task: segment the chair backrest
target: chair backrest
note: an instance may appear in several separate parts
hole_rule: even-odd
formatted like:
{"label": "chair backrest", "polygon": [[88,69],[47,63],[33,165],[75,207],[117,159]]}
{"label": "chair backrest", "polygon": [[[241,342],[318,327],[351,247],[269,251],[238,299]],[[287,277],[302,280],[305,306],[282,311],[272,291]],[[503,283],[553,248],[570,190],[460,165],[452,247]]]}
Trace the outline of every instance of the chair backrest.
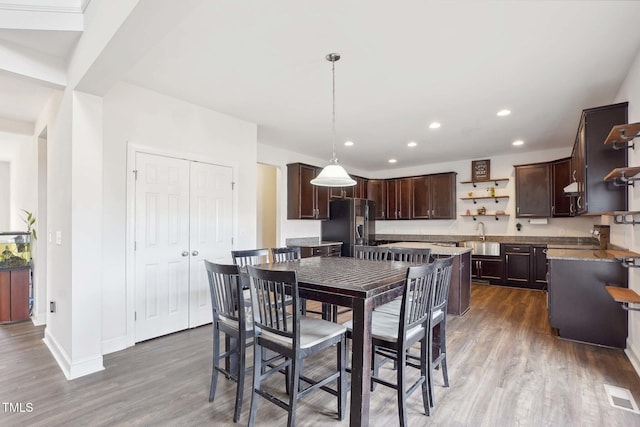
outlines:
{"label": "chair backrest", "polygon": [[407,332],[420,325],[423,325],[426,331],[427,321],[431,315],[434,298],[434,292],[436,273],[435,264],[431,263],[408,268],[405,288],[403,293],[400,314],[400,319],[405,319],[399,323],[398,339],[407,339]]}
{"label": "chair backrest", "polygon": [[448,295],[451,279],[451,275],[454,258],[452,257],[440,258],[436,259],[434,263],[436,271],[435,291],[433,310],[442,309],[445,314],[448,300]]}
{"label": "chair backrest", "polygon": [[301,259],[301,252],[300,247],[282,247],[280,248],[271,248],[272,259],[274,263],[290,261],[297,260]]}
{"label": "chair backrest", "polygon": [[383,261],[387,260],[388,252],[388,247],[370,246],[354,245],[354,258],[370,260]]}
{"label": "chair backrest", "polygon": [[[297,274],[296,270],[275,271],[252,266],[248,266],[247,270],[251,280],[251,295],[253,311],[254,329],[256,335],[260,334],[270,341],[282,342],[284,346],[299,350],[299,315],[300,309],[299,304]],[[289,295],[292,301],[287,300]],[[292,306],[292,310],[287,309]]]}
{"label": "chair backrest", "polygon": [[393,247],[389,247],[389,259],[392,260],[402,261],[414,263],[420,263],[425,264],[430,262],[431,248],[411,248]]}
{"label": "chair backrest", "polygon": [[245,267],[249,265],[253,265],[264,264],[269,263],[269,249],[253,249],[251,250],[239,250],[231,251],[233,262],[240,267]]}
{"label": "chair backrest", "polygon": [[220,319],[233,322],[237,322],[239,330],[243,330],[246,323],[246,313],[243,301],[242,284],[240,279],[239,268],[237,265],[227,265],[217,264],[204,260],[206,270],[209,283],[214,322],[216,322]]}

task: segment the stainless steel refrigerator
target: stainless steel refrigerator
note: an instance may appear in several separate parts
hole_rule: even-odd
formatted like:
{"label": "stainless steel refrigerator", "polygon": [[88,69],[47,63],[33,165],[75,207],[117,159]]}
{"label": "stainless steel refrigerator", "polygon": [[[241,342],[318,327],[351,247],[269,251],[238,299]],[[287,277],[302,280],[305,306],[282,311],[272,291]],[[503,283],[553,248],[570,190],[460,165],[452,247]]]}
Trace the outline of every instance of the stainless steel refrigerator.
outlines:
{"label": "stainless steel refrigerator", "polygon": [[336,199],[330,201],[330,220],[321,221],[321,239],[324,241],[339,241],[343,242],[341,255],[344,256],[352,257],[354,253],[354,245],[371,245],[375,244],[375,202],[367,199],[350,198]]}

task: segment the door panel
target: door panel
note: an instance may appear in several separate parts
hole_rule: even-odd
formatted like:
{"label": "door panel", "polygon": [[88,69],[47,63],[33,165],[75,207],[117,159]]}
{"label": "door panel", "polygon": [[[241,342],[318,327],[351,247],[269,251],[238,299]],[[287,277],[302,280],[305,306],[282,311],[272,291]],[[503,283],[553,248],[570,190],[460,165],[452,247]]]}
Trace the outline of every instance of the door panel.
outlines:
{"label": "door panel", "polygon": [[136,168],[137,172],[135,214],[136,229],[135,234],[136,249],[135,256],[136,320],[135,341],[140,341],[185,329],[189,326],[189,257],[181,255],[189,249],[189,165],[188,161],[141,153],[136,153]]}
{"label": "door panel", "polygon": [[209,287],[203,260],[219,263],[228,262],[229,255],[232,248],[232,168],[214,165],[205,163],[191,162],[190,225],[190,308],[189,328],[212,322],[211,301],[209,291]]}

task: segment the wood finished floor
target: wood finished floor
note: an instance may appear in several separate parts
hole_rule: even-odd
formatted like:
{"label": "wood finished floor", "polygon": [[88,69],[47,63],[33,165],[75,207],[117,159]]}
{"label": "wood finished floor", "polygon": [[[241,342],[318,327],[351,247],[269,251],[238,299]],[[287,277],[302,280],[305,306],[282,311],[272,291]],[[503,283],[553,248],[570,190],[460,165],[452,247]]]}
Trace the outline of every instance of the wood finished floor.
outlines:
{"label": "wood finished floor", "polygon": [[[640,415],[609,407],[603,385],[609,384],[630,389],[636,401],[640,401],[640,380],[622,351],[560,340],[554,337],[548,325],[544,293],[483,285],[474,285],[472,291],[472,308],[465,316],[448,318],[448,336],[450,388],[441,387],[441,377],[436,376],[436,413],[429,417],[424,416],[418,391],[408,400],[409,425],[476,426],[624,426],[640,425]],[[33,413],[9,414],[0,405],[0,426],[97,426],[102,425],[231,426],[235,384],[223,378],[219,379],[217,399],[212,403],[208,402],[211,356],[211,325],[140,343],[131,349],[104,356],[105,371],[71,381],[66,380],[42,341],[43,328],[26,323],[0,326],[0,402],[32,403]],[[298,407],[298,426],[329,426],[348,425],[348,419],[341,423],[336,420],[335,398],[320,391],[307,396]],[[396,396],[393,390],[378,386],[372,397],[370,426],[397,426]],[[261,401],[258,414],[258,425],[278,426],[286,424],[286,412],[267,402]],[[306,373],[318,372],[335,361],[332,351],[305,364]],[[250,374],[247,379],[241,424],[247,424],[250,402]],[[393,372],[388,364],[383,370],[385,376],[393,378]],[[275,378],[277,388],[281,384],[282,378]]]}

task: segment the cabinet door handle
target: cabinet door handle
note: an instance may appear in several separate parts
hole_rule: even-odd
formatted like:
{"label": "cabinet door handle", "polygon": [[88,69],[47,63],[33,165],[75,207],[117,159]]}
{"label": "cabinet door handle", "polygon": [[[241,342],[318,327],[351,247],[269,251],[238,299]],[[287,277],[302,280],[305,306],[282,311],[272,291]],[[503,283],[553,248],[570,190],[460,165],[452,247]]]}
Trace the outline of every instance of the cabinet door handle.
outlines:
{"label": "cabinet door handle", "polygon": [[520,211],[520,207],[517,207],[517,212],[519,215]]}
{"label": "cabinet door handle", "polygon": [[552,215],[555,215],[555,205],[552,205],[551,211]]}
{"label": "cabinet door handle", "polygon": [[574,169],[572,173],[572,178],[574,182],[577,181],[576,178],[576,170]]}
{"label": "cabinet door handle", "polygon": [[581,207],[580,201],[582,197],[583,196],[578,196],[578,198],[576,200],[576,204],[578,209],[582,209],[582,205]]}

